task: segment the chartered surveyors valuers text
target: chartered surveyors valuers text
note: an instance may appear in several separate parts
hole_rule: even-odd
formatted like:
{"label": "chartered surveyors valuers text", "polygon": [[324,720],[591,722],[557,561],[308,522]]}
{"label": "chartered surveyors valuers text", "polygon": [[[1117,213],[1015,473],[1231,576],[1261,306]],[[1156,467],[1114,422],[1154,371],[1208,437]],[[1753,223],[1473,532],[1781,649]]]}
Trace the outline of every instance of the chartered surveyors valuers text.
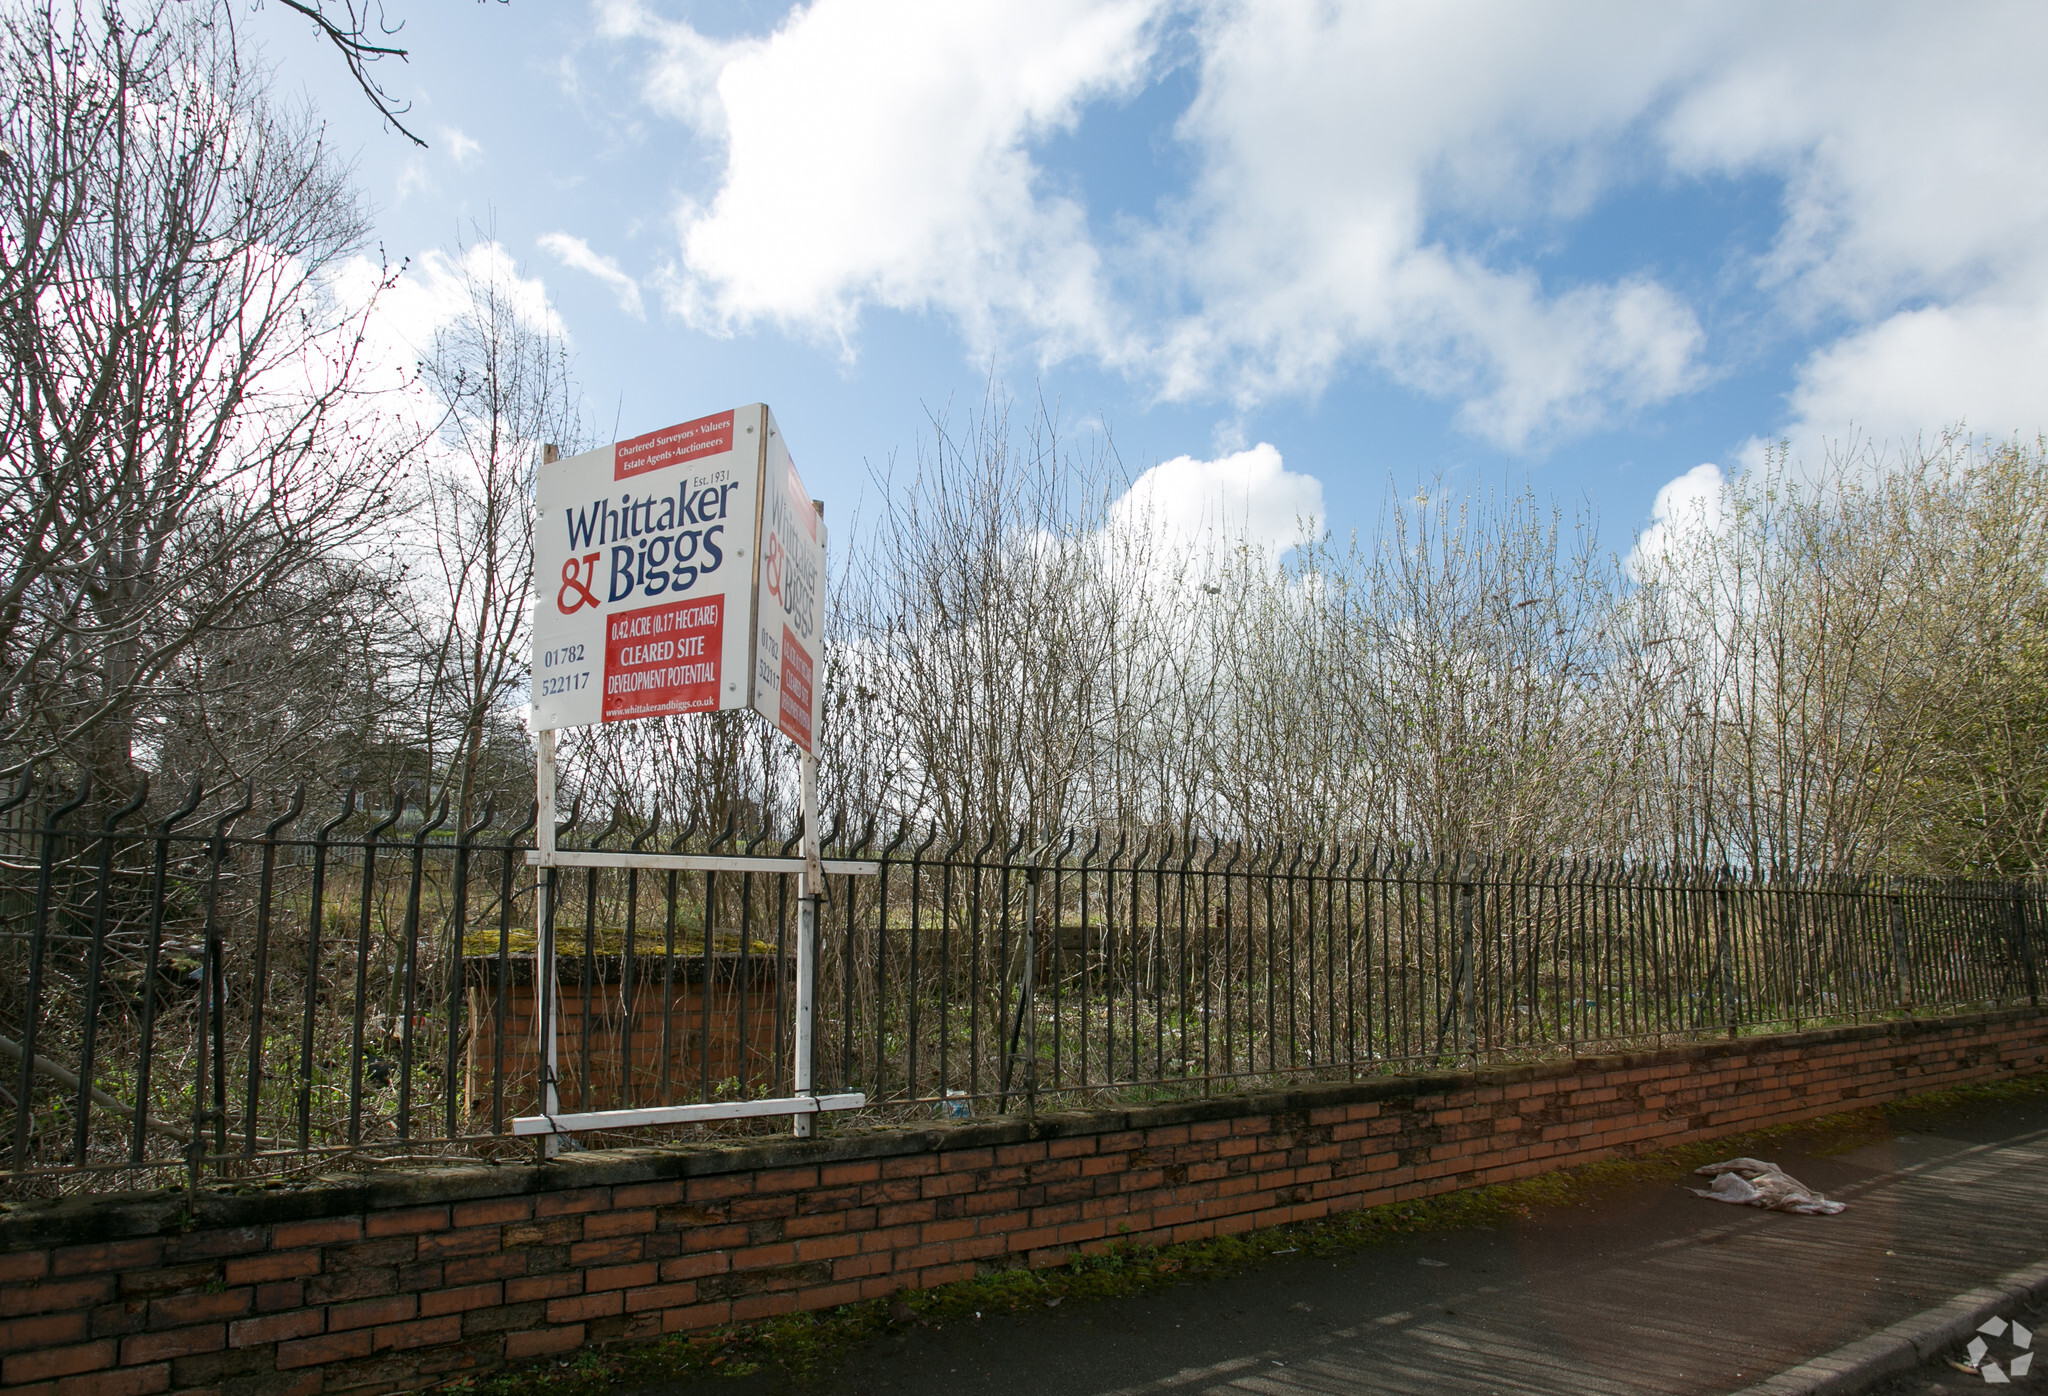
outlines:
{"label": "chartered surveyors valuers text", "polygon": [[586,508],[568,507],[564,512],[571,552],[596,547],[580,558],[585,587],[596,580],[595,565],[609,553],[606,603],[617,603],[638,595],[649,596],[690,591],[699,577],[716,571],[725,558],[720,541],[732,492],[742,487],[737,481],[706,487],[686,482],[672,494],[641,497],[623,493],[616,502],[599,498]]}

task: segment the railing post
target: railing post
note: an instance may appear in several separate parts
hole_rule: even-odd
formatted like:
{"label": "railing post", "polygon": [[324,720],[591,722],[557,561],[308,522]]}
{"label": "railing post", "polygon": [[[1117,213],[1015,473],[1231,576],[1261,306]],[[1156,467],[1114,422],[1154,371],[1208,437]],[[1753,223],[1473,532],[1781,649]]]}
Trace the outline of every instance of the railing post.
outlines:
{"label": "railing post", "polygon": [[303,811],[306,791],[303,782],[297,788],[288,807],[266,827],[260,839],[261,857],[258,892],[254,965],[251,974],[250,1005],[244,1105],[244,1161],[253,1161],[258,1151],[259,1135],[258,1121],[265,1073],[265,1012],[270,986],[269,961],[273,889],[278,836],[282,828],[296,820]]}
{"label": "railing post", "polygon": [[2028,910],[2028,899],[2024,890],[2024,884],[2016,883],[2012,894],[2017,946],[2024,982],[2031,1006],[2038,1008],[2040,1004],[2038,973],[2034,958]]}
{"label": "railing post", "polygon": [[1027,1120],[1035,1120],[1037,1049],[1037,1022],[1035,1010],[1036,934],[1038,915],[1038,897],[1041,871],[1035,861],[1026,871],[1026,915],[1023,940],[1024,963],[1020,991],[1020,1011],[1024,1016],[1025,1029],[1024,1040],[1023,1080]]}
{"label": "railing post", "polygon": [[1458,1041],[1462,1027],[1476,1066],[1477,1037],[1473,1017],[1473,880],[1466,870],[1466,855],[1460,854],[1453,859],[1448,878],[1449,893],[1452,899],[1452,919],[1457,927],[1458,945],[1452,961],[1450,982],[1443,988],[1433,1060],[1434,1065],[1442,1065],[1445,1043]]}
{"label": "railing post", "polygon": [[90,775],[84,777],[73,800],[49,812],[43,828],[35,899],[32,913],[29,968],[20,1047],[20,1065],[16,1083],[16,1116],[13,1135],[12,1169],[17,1177],[27,1168],[30,1140],[35,1069],[53,880],[53,870],[60,820],[86,803],[92,789]]}
{"label": "railing post", "polygon": [[1729,1038],[1734,1039],[1739,1034],[1735,998],[1735,982],[1730,921],[1730,873],[1725,864],[1716,874],[1715,897],[1717,932],[1717,953],[1720,963],[1724,1023]]}
{"label": "railing post", "polygon": [[418,1015],[419,983],[418,940],[426,840],[446,819],[449,812],[448,794],[444,788],[437,808],[423,808],[423,820],[413,839],[401,955],[399,965],[402,978],[399,990],[402,1017],[399,1026],[399,1076],[397,1132],[400,1142],[411,1141],[412,1081],[416,1019]]}
{"label": "railing post", "polygon": [[1909,1017],[1914,1016],[1916,1005],[1905,917],[1904,878],[1895,874],[1888,879],[1888,919],[1898,1002]]}
{"label": "railing post", "polygon": [[[225,949],[221,935],[218,905],[222,868],[228,857],[227,832],[232,823],[253,806],[253,781],[249,781],[240,805],[220,815],[207,848],[209,874],[202,942],[199,997],[195,1019],[197,1034],[191,1141],[188,1152],[188,1186],[196,1190],[206,1154],[205,1124],[210,1118],[214,1127],[214,1152],[218,1156],[226,1155],[228,1130],[225,1040]],[[212,1101],[208,1105],[209,1085]]]}
{"label": "railing post", "polygon": [[298,1144],[301,1151],[311,1150],[311,1108],[319,994],[318,990],[322,935],[325,918],[325,872],[332,833],[354,813],[357,793],[354,786],[349,786],[339,813],[320,827],[315,837],[309,897],[308,929],[296,1102]]}
{"label": "railing post", "polygon": [[458,835],[453,868],[453,903],[449,916],[451,931],[445,967],[446,1012],[443,1070],[444,1137],[451,1140],[458,1137],[470,1107],[460,1066],[460,1050],[464,1015],[465,961],[470,865],[476,838],[494,820],[495,794],[487,796],[476,823],[463,828],[458,820]]}
{"label": "railing post", "polygon": [[79,1057],[74,1156],[75,1165],[82,1169],[88,1162],[89,1136],[94,1089],[99,1010],[109,915],[109,900],[113,871],[114,844],[118,822],[139,812],[147,802],[149,778],[141,774],[130,802],[108,815],[101,831],[90,948],[86,967],[83,1036]]}
{"label": "railing post", "polygon": [[203,799],[203,784],[195,777],[184,802],[161,821],[154,839],[154,855],[149,914],[142,982],[152,990],[143,994],[139,1024],[140,1040],[135,1091],[136,1102],[131,1149],[131,1163],[140,1166],[145,1160],[153,1065],[156,1007],[160,995],[156,993],[161,957],[170,847],[175,824],[194,813]]}
{"label": "railing post", "polygon": [[357,930],[354,995],[351,1007],[352,1020],[349,1059],[349,1092],[348,1143],[353,1146],[361,1143],[367,1021],[370,996],[368,972],[371,956],[377,846],[379,838],[398,822],[405,809],[405,793],[394,787],[390,813],[366,830],[361,842],[363,862]]}
{"label": "railing post", "polygon": [[[1024,868],[1026,895],[1025,923],[1018,944],[1023,957],[1015,1012],[1007,1026],[999,1020],[997,1024],[1000,1069],[999,1076],[998,1113],[1006,1113],[1019,1062],[1023,1063],[1027,1118],[1035,1115],[1036,1020],[1033,1001],[1035,993],[1037,900],[1039,869],[1037,863],[1043,848],[1028,855],[1031,860]],[[1021,827],[1016,840],[1004,853],[1002,862],[1004,923],[1007,924],[1007,882],[1029,833]],[[1008,984],[1009,946],[999,942],[997,976],[998,984]],[[1006,1011],[1008,998],[1002,994],[999,1000]],[[1137,1046],[1133,1038],[1134,1075]],[[1158,940],[1156,916],[1154,946]]]}
{"label": "railing post", "polygon": [[1476,1013],[1475,904],[1478,899],[1478,884],[1465,870],[1467,865],[1461,860],[1459,889],[1461,901],[1461,939],[1460,956],[1462,977],[1460,1007],[1468,1053],[1475,1068],[1478,1064],[1480,1036]]}

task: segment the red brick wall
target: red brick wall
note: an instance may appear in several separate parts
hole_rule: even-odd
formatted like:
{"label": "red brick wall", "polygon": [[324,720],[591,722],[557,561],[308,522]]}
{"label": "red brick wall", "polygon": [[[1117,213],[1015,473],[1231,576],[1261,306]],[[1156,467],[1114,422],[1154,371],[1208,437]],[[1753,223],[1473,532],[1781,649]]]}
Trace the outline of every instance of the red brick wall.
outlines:
{"label": "red brick wall", "polygon": [[1123,1238],[1164,1243],[1295,1221],[1802,1118],[1963,1083],[2048,1069],[2048,1014],[2010,1011],[1939,1021],[1881,1025],[1516,1068],[1366,1082],[1110,1112],[867,1132],[735,1147],[591,1152],[540,1165],[470,1166],[284,1192],[141,1195],[22,1206],[0,1219],[0,1389],[103,1396],[196,1388],[237,1396],[396,1389],[588,1344],[625,1341],[963,1279],[988,1266],[1056,1264],[1073,1251]]}
{"label": "red brick wall", "polygon": [[[572,1111],[615,1109],[660,1098],[664,1036],[669,1050],[669,1081],[688,1093],[707,1075],[715,1087],[734,1077],[759,1090],[775,1073],[778,1030],[778,994],[794,986],[778,985],[771,973],[756,973],[742,986],[735,972],[716,975],[708,1010],[701,977],[674,983],[668,996],[668,1022],[663,1021],[663,983],[658,970],[634,984],[631,1044],[624,1044],[623,989],[615,982],[601,985],[587,995],[580,984],[564,983],[558,1010],[558,1053],[562,1109]],[[504,1102],[508,1116],[530,1112],[538,1099],[538,1002],[531,983],[513,983],[505,1000]],[[497,990],[493,980],[479,973],[469,990],[468,1021],[475,1025],[466,1048],[464,1090],[470,1111],[483,1129],[492,1103],[491,1081],[497,1068]],[[583,1078],[585,1013],[590,1015],[590,1079]],[[638,1094],[629,1098],[624,1077],[629,1062]],[[745,1017],[745,1052],[740,1051],[742,1009]]]}

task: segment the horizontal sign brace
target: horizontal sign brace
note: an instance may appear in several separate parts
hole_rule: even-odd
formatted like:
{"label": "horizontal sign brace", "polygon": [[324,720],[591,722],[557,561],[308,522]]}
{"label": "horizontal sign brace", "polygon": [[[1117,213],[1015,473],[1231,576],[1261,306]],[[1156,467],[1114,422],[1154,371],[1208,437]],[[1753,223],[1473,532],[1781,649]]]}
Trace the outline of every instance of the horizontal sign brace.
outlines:
{"label": "horizontal sign brace", "polygon": [[[806,870],[805,860],[797,857],[639,853],[604,850],[555,850],[551,864],[558,867],[623,868],[774,873],[799,873]],[[833,875],[878,875],[881,865],[876,861],[823,859],[823,872]],[[525,860],[529,866],[543,866],[542,852],[528,849]]]}
{"label": "horizontal sign brace", "polygon": [[726,1119],[813,1114],[823,1111],[858,1109],[867,1103],[863,1092],[743,1101],[710,1102],[676,1106],[519,1117],[511,1121],[514,1136],[529,1136]]}

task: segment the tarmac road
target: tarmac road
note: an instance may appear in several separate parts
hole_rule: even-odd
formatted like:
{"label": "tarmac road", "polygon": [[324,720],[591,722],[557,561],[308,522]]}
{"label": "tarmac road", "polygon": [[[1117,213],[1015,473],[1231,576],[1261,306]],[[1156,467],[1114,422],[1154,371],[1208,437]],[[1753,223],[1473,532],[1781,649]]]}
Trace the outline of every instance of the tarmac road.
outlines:
{"label": "tarmac road", "polygon": [[[1918,1119],[1912,1132],[1844,1154],[1817,1157],[1792,1142],[1775,1159],[1797,1178],[1850,1205],[1836,1218],[1769,1213],[1697,1199],[1678,1185],[1648,1184],[1611,1195],[1599,1208],[1552,1212],[1508,1228],[1432,1234],[1332,1259],[1281,1259],[1253,1272],[1119,1300],[902,1331],[874,1344],[828,1380],[802,1388],[822,1396],[957,1392],[965,1396],[1198,1396],[1199,1392],[1299,1396],[1309,1393],[1727,1393],[1742,1388],[2048,1256],[2048,1106],[2037,1101]],[[741,1394],[785,1389],[780,1381],[760,1376],[654,1390]],[[1905,1379],[1898,1393],[1964,1388],[1930,1369]]]}
{"label": "tarmac road", "polygon": [[[1949,1350],[1912,1371],[1870,1387],[1870,1396],[1924,1396],[1928,1393],[1984,1392],[1987,1384],[1982,1376],[1957,1364],[1967,1364],[1969,1356],[1964,1343],[1956,1342]],[[2048,1332],[2034,1338],[2032,1334],[2048,1328],[2048,1302],[2037,1301],[1999,1315],[2009,1321],[2016,1320],[2029,1328],[2035,1369],[2026,1375],[2033,1380],[2013,1379],[2007,1384],[2024,1392],[2030,1384],[2048,1391]],[[1989,1355],[2009,1364],[2012,1348],[2009,1341],[1989,1345]]]}

